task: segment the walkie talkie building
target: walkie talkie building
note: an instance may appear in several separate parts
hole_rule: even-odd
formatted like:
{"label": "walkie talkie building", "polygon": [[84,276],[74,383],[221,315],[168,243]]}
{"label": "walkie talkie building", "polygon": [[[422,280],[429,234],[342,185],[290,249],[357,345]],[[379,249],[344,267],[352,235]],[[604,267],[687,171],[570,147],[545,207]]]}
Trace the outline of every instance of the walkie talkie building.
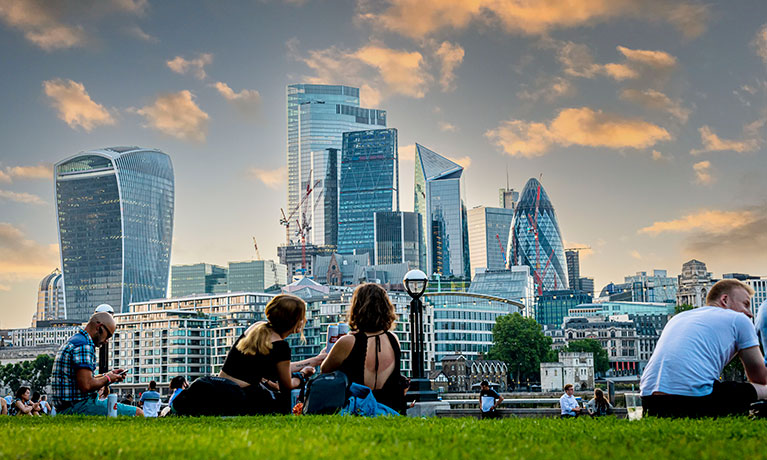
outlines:
{"label": "walkie talkie building", "polygon": [[127,312],[129,303],[165,297],[168,282],[173,224],[174,198],[174,176],[170,157],[163,152],[135,147],[114,147],[84,152],[57,163],[54,170],[56,190],[57,216],[67,317],[71,320],[86,321],[100,303],[111,304],[116,312]]}

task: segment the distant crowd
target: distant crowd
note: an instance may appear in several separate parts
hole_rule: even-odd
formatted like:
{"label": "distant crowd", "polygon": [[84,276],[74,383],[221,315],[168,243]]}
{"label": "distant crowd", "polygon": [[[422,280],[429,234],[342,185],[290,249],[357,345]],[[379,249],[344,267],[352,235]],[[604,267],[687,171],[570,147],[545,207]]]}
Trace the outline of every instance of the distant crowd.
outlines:
{"label": "distant crowd", "polygon": [[[51,401],[26,387],[19,388],[13,397],[0,398],[2,413],[26,415],[61,414],[107,415],[110,409],[118,415],[154,417],[168,415],[240,415],[343,412],[366,415],[405,414],[409,380],[400,373],[401,347],[392,331],[396,317],[394,308],[385,290],[376,283],[360,285],[354,292],[348,312],[348,324],[351,331],[314,357],[293,363],[287,338],[295,333],[302,337],[306,320],[306,303],[298,297],[283,294],[275,296],[265,307],[265,320],[251,325],[232,346],[218,375],[199,378],[190,384],[180,376],[169,382],[170,393],[167,401],[162,401],[155,382],[151,382],[138,401],[129,399],[109,404],[110,384],[123,382],[129,370],[119,368],[97,374],[96,348],[109,341],[117,327],[110,312],[99,311],[58,350],[52,370]],[[756,329],[751,320],[750,298],[755,293],[751,287],[737,280],[727,279],[718,282],[709,290],[705,306],[677,314],[668,322],[642,375],[640,387],[644,415],[664,417],[699,417],[747,414],[754,403],[767,399],[767,369],[757,335],[767,336],[767,306],[761,305]],[[584,414],[598,416],[610,414],[613,406],[600,389],[595,390],[594,397],[582,408],[573,395],[573,386],[568,384],[560,401],[562,416],[572,417]],[[504,398],[482,381],[479,403],[482,418],[493,418]],[[736,357],[741,361],[748,382],[725,382],[720,379],[725,366]]]}

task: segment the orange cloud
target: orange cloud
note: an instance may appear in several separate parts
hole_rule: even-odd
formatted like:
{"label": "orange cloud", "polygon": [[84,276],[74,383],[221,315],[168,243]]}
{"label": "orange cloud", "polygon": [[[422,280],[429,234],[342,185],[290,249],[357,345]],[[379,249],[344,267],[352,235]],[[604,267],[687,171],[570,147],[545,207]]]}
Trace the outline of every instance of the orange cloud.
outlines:
{"label": "orange cloud", "polygon": [[11,177],[25,179],[48,179],[52,177],[52,165],[48,164],[38,164],[40,165],[28,166],[17,166],[5,168],[5,172]]}
{"label": "orange cloud", "polygon": [[619,45],[616,49],[625,56],[627,60],[639,63],[659,69],[670,68],[676,66],[676,58],[668,53],[663,51],[643,50],[634,50]]}
{"label": "orange cloud", "polygon": [[694,149],[689,152],[693,155],[695,155],[707,152],[722,151],[732,151],[740,153],[753,151],[758,148],[758,141],[754,139],[739,141],[723,139],[714,133],[709,126],[702,126],[699,130],[701,137],[702,147],[699,149]]}
{"label": "orange cloud", "polygon": [[447,122],[442,121],[438,123],[439,129],[444,132],[456,132],[458,128],[454,124]]}
{"label": "orange cloud", "polygon": [[201,110],[193,99],[193,94],[186,89],[177,93],[172,93],[159,96],[153,104],[134,111],[145,117],[147,122],[146,126],[157,130],[171,136],[187,141],[204,142],[206,138],[208,114]]}
{"label": "orange cloud", "polygon": [[633,148],[638,149],[650,147],[660,141],[672,139],[670,134],[663,128],[642,120],[625,118],[582,107],[561,110],[556,118],[547,125],[543,123],[514,120],[503,122],[499,127],[487,131],[484,135],[506,153],[513,156],[534,157],[544,155],[554,145],[568,146],[573,145],[618,149],[623,148]]}
{"label": "orange cloud", "polygon": [[639,234],[648,234],[654,236],[663,233],[688,233],[703,230],[709,233],[726,233],[732,230],[747,226],[753,222],[759,217],[755,212],[748,210],[726,211],[704,209],[692,214],[687,215],[679,219],[668,221],[661,221],[655,222],[651,225],[643,228],[638,231]]}
{"label": "orange cloud", "polygon": [[269,170],[257,168],[252,168],[248,171],[250,175],[260,181],[269,188],[276,189],[284,186],[287,182],[287,167],[281,167],[273,170]]}
{"label": "orange cloud", "polygon": [[620,95],[621,99],[637,103],[649,109],[664,111],[673,116],[683,123],[687,122],[691,111],[683,107],[681,100],[673,100],[663,93],[653,89],[640,90],[634,89],[624,89]]}
{"label": "orange cloud", "polygon": [[57,244],[42,245],[30,239],[18,228],[8,223],[0,223],[0,280],[6,283],[24,280],[37,279],[50,272],[60,264]]}
{"label": "orange cloud", "polygon": [[693,169],[696,175],[696,182],[702,185],[711,185],[715,180],[711,172],[711,165],[710,161],[701,161],[693,165]]}
{"label": "orange cloud", "polygon": [[0,189],[0,200],[2,200],[26,204],[43,205],[47,203],[36,195],[24,192],[15,192],[3,190]]}
{"label": "orange cloud", "polygon": [[558,98],[572,95],[575,91],[570,81],[562,77],[543,77],[536,79],[535,83],[536,89],[532,91],[526,89],[517,93],[517,97],[523,100],[536,101],[543,99],[548,102],[552,102]]}
{"label": "orange cloud", "polygon": [[237,93],[224,82],[216,82],[215,84],[211,85],[228,101],[237,107],[237,109],[246,114],[254,114],[258,110],[261,100],[260,93],[256,90],[244,89]]}
{"label": "orange cloud", "polygon": [[544,35],[553,30],[577,27],[603,23],[619,17],[635,17],[668,22],[676,27],[687,37],[694,37],[703,33],[708,17],[708,8],[702,5],[660,0],[649,2],[645,0],[583,0],[574,5],[570,0],[529,1],[523,0],[389,0],[385,2],[358,1],[358,15],[361,20],[414,39],[430,36],[444,29],[458,30],[467,28],[474,22],[500,26],[509,33],[529,35]]}
{"label": "orange cloud", "polygon": [[58,117],[65,122],[72,128],[81,127],[86,131],[90,131],[95,127],[101,125],[115,125],[115,120],[106,108],[92,100],[82,84],[71,80],[55,79],[43,82],[44,93],[51,99],[51,105],[58,110]]}
{"label": "orange cloud", "polygon": [[464,49],[459,45],[444,41],[435,53],[441,64],[441,73],[439,81],[442,91],[446,92],[454,89],[455,69],[462,63],[465,53]]}
{"label": "orange cloud", "polygon": [[546,40],[544,43],[557,48],[557,58],[562,65],[565,73],[572,76],[588,78],[593,78],[600,75],[605,75],[617,81],[641,78],[642,74],[652,70],[651,74],[656,74],[661,71],[667,71],[674,68],[676,64],[676,58],[665,51],[641,50],[634,50],[621,46],[617,46],[617,50],[624,56],[626,62],[601,64],[596,63],[588,46],[571,42],[561,42]]}
{"label": "orange cloud", "polygon": [[472,163],[471,157],[469,156],[457,157],[452,157],[446,156],[449,160],[454,162],[466,169],[470,167]]}
{"label": "orange cloud", "polygon": [[173,59],[166,62],[167,65],[174,73],[185,74],[191,71],[197,79],[204,80],[207,76],[204,67],[213,62],[213,55],[209,53],[202,53],[197,58],[188,60],[180,56],[177,56]]}
{"label": "orange cloud", "polygon": [[673,157],[668,156],[664,154],[657,150],[653,150],[652,153],[652,159],[656,161],[669,161],[673,159]]}
{"label": "orange cloud", "polygon": [[385,84],[393,92],[417,98],[423,98],[425,94],[427,81],[421,73],[423,61],[421,53],[404,51],[373,45],[368,45],[349,55],[374,68],[375,68]]}

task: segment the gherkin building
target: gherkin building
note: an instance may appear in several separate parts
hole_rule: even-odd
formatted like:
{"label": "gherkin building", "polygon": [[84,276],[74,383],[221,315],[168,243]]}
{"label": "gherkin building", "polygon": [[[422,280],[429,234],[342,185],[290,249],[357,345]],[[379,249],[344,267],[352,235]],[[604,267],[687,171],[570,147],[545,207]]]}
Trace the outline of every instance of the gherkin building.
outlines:
{"label": "gherkin building", "polygon": [[544,291],[568,289],[568,281],[567,268],[560,229],[556,217],[554,208],[545,190],[537,179],[531,178],[527,183],[522,193],[512,221],[509,238],[508,259],[511,265],[525,265],[530,266],[538,295]]}

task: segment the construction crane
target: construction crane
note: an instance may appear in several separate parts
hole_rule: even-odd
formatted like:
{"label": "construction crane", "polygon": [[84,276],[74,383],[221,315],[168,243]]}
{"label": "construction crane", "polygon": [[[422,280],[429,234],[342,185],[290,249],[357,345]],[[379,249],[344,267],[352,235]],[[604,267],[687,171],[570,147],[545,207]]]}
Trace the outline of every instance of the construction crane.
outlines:
{"label": "construction crane", "polygon": [[255,236],[252,237],[256,255],[256,260],[262,260],[259,249],[258,250],[257,242]]}
{"label": "construction crane", "polygon": [[[310,181],[307,185],[306,189],[297,206],[291,210],[287,216],[281,207],[281,213],[280,224],[286,226],[286,234],[288,241],[293,241],[290,237],[290,231],[289,229],[290,223],[295,217],[296,231],[295,237],[301,242],[302,254],[302,274],[306,274],[307,270],[306,265],[306,235],[312,229],[311,218],[308,214],[306,209],[309,198],[314,190],[321,184],[322,180],[318,180],[313,183]],[[322,197],[324,190],[321,190],[315,200],[312,210],[314,210]],[[312,177],[311,170],[308,177]]]}
{"label": "construction crane", "polygon": [[502,257],[504,263],[504,267],[508,266],[507,265],[507,259],[504,247],[503,248],[499,234],[496,234],[496,238],[498,242],[500,249]]}
{"label": "construction crane", "polygon": [[582,250],[589,250],[593,249],[589,246],[580,246],[576,247],[566,248],[563,250],[568,251],[573,251],[578,252]]}

